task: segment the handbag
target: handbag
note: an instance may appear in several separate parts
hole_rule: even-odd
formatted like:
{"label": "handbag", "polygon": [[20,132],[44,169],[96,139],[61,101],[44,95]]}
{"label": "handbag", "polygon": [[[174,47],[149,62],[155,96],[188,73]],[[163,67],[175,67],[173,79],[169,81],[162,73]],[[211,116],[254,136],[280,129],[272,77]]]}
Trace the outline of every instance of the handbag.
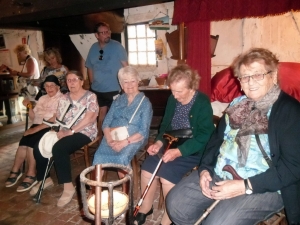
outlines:
{"label": "handbag", "polygon": [[59,140],[57,136],[57,132],[53,131],[48,131],[50,132],[45,133],[42,137],[39,142],[39,148],[41,155],[45,158],[51,158],[52,156],[52,149],[55,143]]}
{"label": "handbag", "polygon": [[182,129],[166,131],[165,134],[167,134],[176,138],[178,138],[178,141],[172,143],[170,147],[171,148],[176,148],[181,145],[187,140],[193,138],[192,130],[189,128],[185,129]]}
{"label": "handbag", "polygon": [[124,126],[112,128],[110,129],[110,133],[113,140],[115,140],[119,141],[127,139],[129,136],[129,134],[127,128],[128,126],[131,122],[140,106],[142,102],[145,97],[144,95],[140,102],[131,118],[127,126]]}

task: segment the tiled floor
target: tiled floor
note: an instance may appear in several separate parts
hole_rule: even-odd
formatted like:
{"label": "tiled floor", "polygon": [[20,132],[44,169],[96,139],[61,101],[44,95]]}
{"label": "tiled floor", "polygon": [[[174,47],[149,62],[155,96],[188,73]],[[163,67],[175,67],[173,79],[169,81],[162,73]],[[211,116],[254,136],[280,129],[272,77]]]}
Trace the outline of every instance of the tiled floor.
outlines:
{"label": "tiled floor", "polygon": [[[74,182],[77,186],[77,194],[67,206],[60,208],[56,206],[57,200],[59,198],[62,191],[62,186],[57,184],[57,181],[54,169],[51,170],[51,177],[53,178],[55,185],[51,188],[44,191],[40,204],[36,204],[32,199],[28,192],[18,193],[17,194],[16,189],[21,180],[14,186],[7,189],[4,185],[5,181],[7,178],[13,162],[18,143],[24,131],[24,125],[22,124],[19,126],[15,126],[11,129],[7,129],[3,127],[0,128],[0,225],[48,225],[52,224],[59,225],[73,225],[77,224],[80,225],[93,224],[93,222],[87,219],[82,212],[82,205],[79,188],[79,175],[85,167],[83,157],[77,159],[72,161],[72,168]],[[159,225],[163,211],[157,209],[159,194],[159,187],[157,190],[156,199],[154,205],[154,213],[148,217],[145,225]],[[115,220],[114,224],[125,225],[124,219],[120,218]],[[115,172],[110,172],[108,177],[113,179],[116,174]],[[134,199],[136,204],[138,199]]]}

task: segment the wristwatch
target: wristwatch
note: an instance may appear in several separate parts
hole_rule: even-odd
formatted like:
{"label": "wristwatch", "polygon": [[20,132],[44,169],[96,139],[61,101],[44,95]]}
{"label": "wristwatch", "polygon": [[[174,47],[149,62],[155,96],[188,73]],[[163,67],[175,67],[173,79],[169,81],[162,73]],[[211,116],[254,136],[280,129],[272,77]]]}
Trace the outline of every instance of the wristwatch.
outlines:
{"label": "wristwatch", "polygon": [[249,187],[248,183],[248,179],[244,179],[245,189],[246,189],[245,193],[249,195],[253,193],[253,190]]}

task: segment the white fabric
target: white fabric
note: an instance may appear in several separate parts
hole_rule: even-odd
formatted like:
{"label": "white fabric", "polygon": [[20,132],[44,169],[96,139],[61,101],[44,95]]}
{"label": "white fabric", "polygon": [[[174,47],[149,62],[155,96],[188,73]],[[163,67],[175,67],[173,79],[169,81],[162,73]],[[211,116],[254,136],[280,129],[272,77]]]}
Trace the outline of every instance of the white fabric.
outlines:
{"label": "white fabric", "polygon": [[52,149],[54,144],[58,141],[57,134],[57,133],[53,131],[48,131],[50,132],[45,133],[41,139],[39,143],[39,148],[41,155],[45,158],[51,158],[52,156]]}

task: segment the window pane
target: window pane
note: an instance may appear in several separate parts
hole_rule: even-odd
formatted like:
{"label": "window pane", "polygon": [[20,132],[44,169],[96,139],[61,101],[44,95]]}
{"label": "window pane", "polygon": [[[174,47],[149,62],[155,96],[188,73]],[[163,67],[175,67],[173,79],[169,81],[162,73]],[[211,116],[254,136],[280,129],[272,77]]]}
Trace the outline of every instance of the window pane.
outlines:
{"label": "window pane", "polygon": [[127,28],[128,34],[128,38],[136,38],[136,27],[134,26],[128,26]]}
{"label": "window pane", "polygon": [[156,65],[156,56],[155,52],[148,52],[148,64],[151,65]]}
{"label": "window pane", "polygon": [[146,37],[146,34],[145,25],[138,25],[136,26],[137,32],[137,37],[140,38]]}
{"label": "window pane", "polygon": [[154,53],[155,49],[155,38],[147,38],[147,50],[149,51],[153,51]]}
{"label": "window pane", "polygon": [[136,39],[129,39],[128,42],[128,50],[131,51],[137,51]]}
{"label": "window pane", "polygon": [[146,51],[147,46],[146,39],[138,39],[138,51]]}
{"label": "window pane", "polygon": [[147,63],[147,57],[146,52],[138,52],[138,64],[142,65],[146,65]]}
{"label": "window pane", "polygon": [[148,25],[147,28],[147,37],[155,37],[155,30],[151,30]]}
{"label": "window pane", "polygon": [[138,64],[137,59],[137,53],[135,52],[129,52],[128,58],[129,60],[129,64],[136,65]]}

